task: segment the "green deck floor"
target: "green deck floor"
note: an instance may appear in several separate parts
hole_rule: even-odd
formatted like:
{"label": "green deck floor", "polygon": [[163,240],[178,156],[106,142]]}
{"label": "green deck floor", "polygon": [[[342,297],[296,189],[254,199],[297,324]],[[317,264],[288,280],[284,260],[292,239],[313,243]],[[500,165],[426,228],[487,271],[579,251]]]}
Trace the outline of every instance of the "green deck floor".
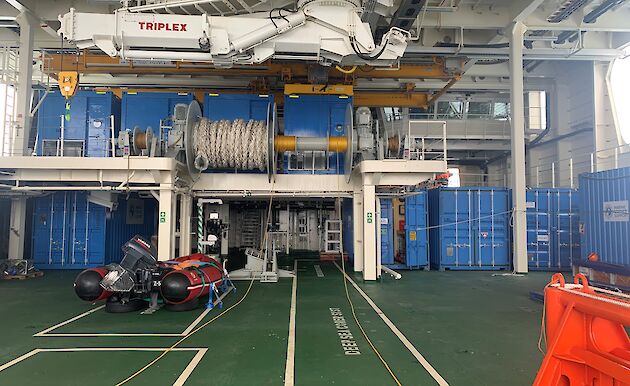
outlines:
{"label": "green deck floor", "polygon": [[[542,305],[529,300],[529,291],[542,289],[551,275],[547,273],[531,273],[523,277],[495,275],[491,272],[403,272],[403,280],[397,281],[385,276],[381,282],[362,283],[358,275],[353,276],[362,288],[443,377],[452,385],[530,385],[542,358],[537,348]],[[72,289],[74,271],[48,271],[43,278],[21,281],[0,281],[0,366],[37,348],[120,348],[121,351],[40,352],[0,372],[0,385],[110,385],[125,378],[160,353],[155,351],[125,351],[124,348],[161,348],[169,346],[179,339],[175,336],[157,337],[33,337],[35,333],[96,307],[76,299]],[[300,262],[298,267],[295,368],[295,385],[390,385],[392,379],[370,348],[354,322],[345,294],[341,272],[331,263]],[[286,359],[292,281],[285,279],[276,284],[255,283],[249,295],[240,305],[181,344],[182,348],[209,348],[188,379],[186,385],[283,385]],[[179,334],[201,314],[201,310],[183,313],[159,312],[153,315],[110,315],[101,310],[52,331],[61,334],[88,333]],[[353,287],[348,288],[358,316],[373,342],[403,385],[433,385],[434,381]],[[177,351],[168,354],[159,362],[129,384],[138,385],[173,384],[195,355],[196,351]],[[340,309],[361,355],[345,355],[330,309]],[[248,282],[237,282],[238,292],[225,298],[227,308],[244,294]],[[215,308],[203,320],[208,321],[221,310]],[[321,266],[323,277],[316,275],[314,264]]]}

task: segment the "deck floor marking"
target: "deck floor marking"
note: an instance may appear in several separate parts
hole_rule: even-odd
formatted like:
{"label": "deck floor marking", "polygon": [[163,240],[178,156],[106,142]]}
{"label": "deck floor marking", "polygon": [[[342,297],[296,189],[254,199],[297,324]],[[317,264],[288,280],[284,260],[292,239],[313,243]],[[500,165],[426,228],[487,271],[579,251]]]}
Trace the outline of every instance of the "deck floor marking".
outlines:
{"label": "deck floor marking", "polygon": [[[1,372],[37,354],[47,352],[109,352],[114,351],[163,352],[169,349],[167,348],[132,348],[124,347],[120,348],[112,347],[102,347],[88,348],[41,348],[35,349],[1,366],[0,367],[0,372]],[[203,358],[209,348],[178,348],[180,347],[170,350],[174,352],[196,352],[195,356],[194,356],[173,384],[175,386],[183,386],[186,381]]]}
{"label": "deck floor marking", "polygon": [[366,301],[378,315],[418,361],[440,386],[446,386],[450,385],[446,381],[402,333],[395,325],[372,300],[354,281],[350,276],[346,274],[336,262],[334,262],[335,265],[340,272],[344,275],[357,291]]}
{"label": "deck floor marking", "polygon": [[[33,335],[33,337],[178,337],[185,336],[191,332],[205,317],[209,312],[213,310],[216,306],[211,309],[207,308],[181,333],[50,333],[50,332],[91,314],[104,308],[106,305],[102,305],[93,309],[83,313]],[[219,296],[219,300],[221,300],[232,291],[227,291]]]}
{"label": "deck floor marking", "polygon": [[316,273],[318,277],[324,277],[324,275],[320,265],[314,265],[314,268]]}
{"label": "deck floor marking", "polygon": [[73,322],[90,314],[104,308],[105,304],[100,306],[93,309],[78,315],[65,321],[53,326],[46,329],[33,335],[34,336],[42,336],[50,331],[52,331],[58,328]]}
{"label": "deck floor marking", "polygon": [[287,359],[285,369],[284,386],[293,386],[295,381],[295,347],[296,325],[296,307],[297,285],[297,280],[298,272],[297,268],[298,262],[294,259],[294,268],[295,276],[293,277],[292,288],[292,293],[290,309],[289,332],[287,346]]}

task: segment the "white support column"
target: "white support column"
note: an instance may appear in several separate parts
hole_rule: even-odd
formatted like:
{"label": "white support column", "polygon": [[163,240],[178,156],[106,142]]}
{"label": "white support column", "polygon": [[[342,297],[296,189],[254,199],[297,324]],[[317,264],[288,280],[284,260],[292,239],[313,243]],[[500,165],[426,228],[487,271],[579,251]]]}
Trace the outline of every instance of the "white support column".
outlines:
{"label": "white support column", "polygon": [[182,194],[180,202],[180,238],[179,251],[181,256],[191,255],[191,228],[192,206],[192,197],[188,194]]}
{"label": "white support column", "polygon": [[8,259],[25,259],[24,255],[26,220],[26,208],[27,198],[18,198],[11,201],[11,210],[9,234],[9,242]]}
{"label": "white support column", "polygon": [[363,214],[362,218],[363,226],[363,255],[364,259],[363,268],[363,276],[364,280],[377,280],[379,275],[378,268],[376,245],[376,206],[375,185],[363,185]]}
{"label": "white support column", "polygon": [[35,28],[39,28],[35,19],[27,12],[22,12],[16,19],[20,27],[20,36],[18,85],[16,99],[16,122],[11,154],[20,156],[25,155],[30,155],[28,151],[28,145],[31,126],[31,119],[30,115],[31,109],[32,87],[33,63],[33,53]]}
{"label": "white support column", "polygon": [[511,124],[512,128],[511,139],[511,171],[512,175],[513,217],[513,237],[514,243],[513,256],[514,270],[519,273],[524,273],[528,272],[526,236],[526,202],[525,191],[526,187],[524,126],[524,113],[523,54],[523,37],[525,30],[524,24],[519,21],[515,23],[511,31],[510,56],[511,102]]}
{"label": "white support column", "polygon": [[[17,122],[14,135],[14,140],[12,144],[11,155],[28,155],[28,139],[31,127],[30,108],[32,89],[32,70],[35,21],[30,14],[23,12],[16,19],[20,27],[19,69],[16,100]],[[8,254],[9,259],[24,259],[24,254],[26,219],[26,197],[12,200],[10,219],[9,249]]]}
{"label": "white support column", "polygon": [[162,183],[160,186],[158,226],[158,261],[164,261],[169,260],[175,257],[174,254],[175,245],[174,241],[175,237],[175,218],[173,218],[176,213],[175,208],[176,200],[176,196],[172,190],[174,185],[170,183]]}
{"label": "white support column", "polygon": [[353,195],[353,231],[354,239],[353,243],[354,255],[354,272],[363,272],[363,203],[362,205],[363,195],[361,191],[355,191]]}

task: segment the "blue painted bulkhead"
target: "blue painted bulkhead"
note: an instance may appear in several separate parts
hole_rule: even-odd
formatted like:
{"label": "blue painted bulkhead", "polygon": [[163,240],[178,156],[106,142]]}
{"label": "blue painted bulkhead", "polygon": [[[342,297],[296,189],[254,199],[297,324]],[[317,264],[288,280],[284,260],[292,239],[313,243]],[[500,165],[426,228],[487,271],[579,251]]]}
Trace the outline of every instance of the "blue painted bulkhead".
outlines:
{"label": "blue painted bulkhead", "polygon": [[[346,135],[344,127],[347,107],[352,105],[352,97],[334,95],[285,95],[284,104],[284,135],[303,137],[337,137]],[[328,153],[328,170],[316,170],[313,174],[344,174],[344,154]],[[311,174],[311,170],[289,170],[289,156],[285,154],[283,164],[285,173],[298,174]]]}
{"label": "blue painted bulkhead", "polygon": [[[110,92],[86,90],[79,90],[76,95],[68,100],[57,91],[50,91],[42,102],[37,113],[37,133],[36,154],[40,156],[45,154],[50,155],[56,155],[50,152],[51,147],[55,149],[54,142],[61,139],[62,116],[63,116],[64,140],[67,145],[69,141],[79,141],[83,143],[81,155],[72,152],[69,145],[65,146],[64,155],[69,155],[95,157],[106,157],[111,156],[111,116],[114,115],[114,138],[118,135],[120,124],[120,101]],[[43,145],[45,141],[49,143],[48,151],[44,152]],[[66,101],[70,107],[68,115],[66,109]]]}
{"label": "blue painted bulkhead", "polygon": [[118,198],[118,205],[113,211],[89,201],[87,192],[58,192],[34,199],[32,252],[35,266],[41,269],[84,269],[121,261],[123,255],[121,249],[122,245],[137,233],[148,238],[155,234],[157,224],[156,219],[157,202],[153,199],[143,199],[133,195],[128,199],[121,195]]}

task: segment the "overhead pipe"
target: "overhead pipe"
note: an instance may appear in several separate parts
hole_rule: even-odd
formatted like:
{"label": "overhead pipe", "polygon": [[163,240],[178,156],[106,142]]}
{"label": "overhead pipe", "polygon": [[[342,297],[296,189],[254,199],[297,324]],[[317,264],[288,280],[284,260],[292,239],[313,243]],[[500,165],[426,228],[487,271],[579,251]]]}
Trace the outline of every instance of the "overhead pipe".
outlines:
{"label": "overhead pipe", "polygon": [[[143,187],[135,186],[121,188],[113,186],[45,186],[14,186],[10,188],[13,191],[144,191],[161,190],[159,186],[141,186]],[[178,188],[174,188],[173,191],[185,191],[182,189]],[[170,190],[169,188],[164,190]]]}

